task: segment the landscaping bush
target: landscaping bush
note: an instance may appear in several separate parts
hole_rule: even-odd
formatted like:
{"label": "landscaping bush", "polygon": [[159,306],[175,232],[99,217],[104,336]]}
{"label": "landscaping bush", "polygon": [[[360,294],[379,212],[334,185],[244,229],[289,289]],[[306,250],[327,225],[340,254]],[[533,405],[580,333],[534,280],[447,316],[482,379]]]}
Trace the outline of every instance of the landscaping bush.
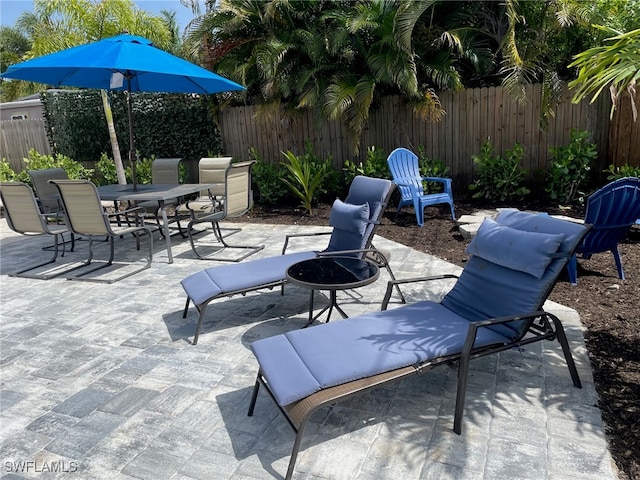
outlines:
{"label": "landscaping bush", "polygon": [[279,163],[275,164],[267,163],[262,160],[257,150],[253,147],[250,147],[250,158],[256,161],[252,168],[252,187],[254,191],[258,192],[257,202],[263,204],[276,204],[290,198],[290,191],[282,179],[286,173],[285,167]]}
{"label": "landscaping bush", "polygon": [[583,188],[587,185],[588,175],[593,161],[597,156],[596,145],[590,142],[588,132],[573,129],[571,133],[571,139],[568,145],[556,148],[549,148],[552,155],[550,170],[547,174],[547,185],[545,189],[551,199],[565,205],[584,198]]}
{"label": "landscaping bush", "polygon": [[17,178],[17,174],[12,168],[7,160],[3,158],[0,162],[0,181],[15,181]]}
{"label": "landscaping bush", "polygon": [[362,175],[377,178],[390,179],[390,172],[386,161],[386,157],[383,152],[374,146],[367,147],[367,153],[365,161],[357,163],[347,159],[344,163],[344,184],[349,187],[356,175]]}
{"label": "landscaping bush", "polygon": [[611,164],[607,170],[603,170],[604,173],[609,173],[606,180],[612,181],[620,178],[631,177],[640,177],[640,167],[634,167],[627,164],[621,166],[617,166]]}
{"label": "landscaping bush", "polygon": [[53,168],[60,168],[64,169],[70,179],[82,179],[91,180],[94,174],[94,170],[86,168],[76,161],[62,154],[49,155],[41,154],[34,149],[30,149],[28,153],[28,158],[23,159],[26,165],[25,169],[17,174],[14,179],[32,185],[31,178],[26,171],[31,170],[39,170]]}
{"label": "landscaping bush", "polygon": [[493,145],[488,140],[482,145],[480,154],[472,156],[473,160],[478,166],[478,178],[469,186],[470,190],[475,191],[472,198],[488,200],[492,202],[522,201],[531,191],[522,185],[527,173],[522,167],[520,163],[524,155],[524,148],[518,143],[505,152],[505,158],[495,155]]}
{"label": "landscaping bush", "polygon": [[[419,169],[422,176],[438,177],[443,178],[447,176],[449,170],[442,161],[432,159],[426,154],[424,146],[420,145],[418,149]],[[433,182],[425,181],[423,187],[426,194],[439,193],[443,191],[443,184],[439,182]]]}

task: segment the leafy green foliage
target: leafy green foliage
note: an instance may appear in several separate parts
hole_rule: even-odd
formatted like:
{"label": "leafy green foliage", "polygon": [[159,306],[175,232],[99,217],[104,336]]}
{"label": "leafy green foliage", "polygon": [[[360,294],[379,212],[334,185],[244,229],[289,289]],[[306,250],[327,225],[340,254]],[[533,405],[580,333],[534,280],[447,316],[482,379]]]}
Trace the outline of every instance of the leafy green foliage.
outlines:
{"label": "leafy green foliage", "polygon": [[[209,151],[221,151],[221,138],[217,128],[214,108],[210,96],[171,94],[139,93],[133,94],[134,128],[136,149],[143,158],[158,157],[180,157],[187,161],[193,161],[206,156]],[[82,161],[94,161],[100,157],[102,152],[111,151],[106,121],[99,92],[92,90],[48,91],[41,96],[45,109],[45,119],[47,134],[51,144],[56,146],[56,151]],[[111,92],[111,100],[116,132],[123,158],[128,158],[129,138],[129,126],[125,93]]]}
{"label": "leafy green foliage", "polygon": [[634,167],[627,164],[621,166],[617,166],[610,164],[608,169],[602,171],[609,174],[607,177],[608,180],[615,180],[620,178],[629,177],[640,177],[640,167]]}
{"label": "leafy green foliage", "polygon": [[[93,180],[96,185],[105,185],[118,183],[117,179],[115,163],[106,153],[102,153],[100,159],[96,164],[96,171]],[[155,157],[145,158],[137,162],[136,169],[136,178],[138,184],[152,184],[152,164]],[[132,169],[130,163],[125,170],[125,175],[128,182],[132,182]]]}
{"label": "leafy green foliage", "polygon": [[252,168],[252,177],[253,189],[258,192],[258,197],[256,201],[263,204],[276,204],[287,198],[290,192],[286,185],[283,183],[282,179],[286,173],[286,168],[279,163],[275,164],[265,162],[261,159],[260,155],[255,147],[250,147],[250,158],[256,161]]}
{"label": "leafy green foliage", "polygon": [[390,179],[390,174],[389,169],[386,161],[386,157],[382,151],[374,146],[367,147],[367,154],[364,162],[354,162],[348,159],[344,163],[344,180],[345,184],[350,185],[356,175],[362,175],[377,178]]}
{"label": "leafy green foliage", "polygon": [[488,140],[482,144],[480,155],[472,155],[473,162],[478,165],[478,178],[469,186],[470,190],[475,191],[473,198],[483,199],[493,202],[503,202],[517,200],[521,200],[530,193],[529,189],[521,185],[525,178],[527,172],[522,167],[520,163],[524,155],[524,148],[518,142],[510,149],[505,152],[505,158],[495,154],[493,145]]}
{"label": "leafy green foliage", "polygon": [[7,160],[3,158],[0,162],[0,181],[15,181],[17,178],[17,174],[12,168]]}
{"label": "leafy green foliage", "polygon": [[105,185],[114,184],[118,183],[115,164],[113,159],[109,158],[106,153],[102,153],[100,159],[96,164],[96,170],[95,175],[93,180],[96,185]]}
{"label": "leafy green foliage", "polygon": [[[152,165],[154,157],[149,158],[144,158],[136,163],[136,179],[138,184],[152,184]],[[133,178],[131,165],[129,164],[125,169],[125,174],[127,178],[132,180]]]}
{"label": "leafy green foliage", "polygon": [[[438,177],[446,177],[449,170],[442,161],[432,159],[426,154],[424,146],[420,145],[418,148],[419,170],[423,176]],[[433,193],[438,193],[443,191],[443,184],[439,182],[435,182],[425,181],[423,187],[426,193],[430,194]]]}
{"label": "leafy green foliage", "polygon": [[584,194],[583,189],[587,182],[592,163],[597,156],[596,146],[589,141],[589,132],[574,129],[571,133],[571,139],[568,145],[556,148],[549,148],[552,155],[550,163],[550,169],[547,174],[547,185],[545,189],[551,199],[563,203],[572,203]]}
{"label": "leafy green foliage", "polygon": [[312,205],[317,201],[318,197],[322,191],[323,183],[328,175],[328,162],[320,162],[316,161],[312,153],[308,150],[304,155],[296,156],[292,151],[282,152],[289,163],[282,163],[288,171],[288,175],[281,179],[301,201],[303,206],[311,216],[313,214]]}
{"label": "leafy green foliage", "polygon": [[64,169],[70,179],[82,179],[91,180],[94,174],[94,170],[86,168],[78,162],[62,154],[49,155],[41,154],[32,148],[28,153],[28,158],[24,158],[26,167],[22,172],[18,173],[17,178],[20,181],[31,184],[30,176],[27,173],[28,170],[39,170],[53,168],[60,168]]}

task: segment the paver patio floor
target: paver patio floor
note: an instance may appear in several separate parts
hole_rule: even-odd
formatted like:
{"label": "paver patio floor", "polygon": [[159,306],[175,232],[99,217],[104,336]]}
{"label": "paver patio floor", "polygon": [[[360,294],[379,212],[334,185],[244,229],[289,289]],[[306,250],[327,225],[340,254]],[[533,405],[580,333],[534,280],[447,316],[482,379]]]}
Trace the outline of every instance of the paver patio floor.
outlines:
{"label": "paver patio floor", "polygon": [[[309,296],[306,290],[288,286],[284,297],[277,288],[215,301],[210,305],[198,346],[191,345],[197,316],[193,308],[182,319],[185,297],[179,280],[214,263],[195,260],[186,241],[174,240],[175,263],[170,265],[156,232],[154,262],[150,269],[111,285],[53,279],[49,281],[8,277],[7,273],[48,254],[39,248],[51,242],[49,238],[27,238],[9,231],[5,220],[0,220],[0,381],[0,462],[2,478],[127,479],[208,479],[283,478],[295,436],[264,392],[259,396],[254,417],[245,415],[258,366],[248,346],[258,339],[299,328],[306,323]],[[612,479],[617,478],[607,446],[578,313],[549,301],[545,307],[563,320],[584,387],[574,389],[558,343],[537,343],[520,352],[514,350],[472,362],[462,435],[452,432],[456,371],[448,366],[387,386],[320,412],[307,430],[294,478],[317,479]],[[376,236],[375,246],[391,253],[391,264],[398,278],[458,272],[459,267]],[[302,231],[296,226],[243,225],[243,232],[232,237],[237,244],[266,244],[265,249],[251,258],[280,254],[285,234]],[[388,277],[384,270],[375,284],[356,290],[338,293],[338,302],[350,316],[379,308]],[[404,289],[409,301],[440,298],[451,284],[441,282],[429,289],[423,285]],[[117,240],[116,255],[136,256],[132,239]],[[88,242],[79,242],[75,253],[66,253],[63,263],[84,258]],[[314,238],[293,244],[295,249],[323,249]],[[324,307],[329,297],[317,292],[316,308]],[[97,245],[98,252],[105,253],[107,244]],[[400,306],[396,298],[389,308]]]}

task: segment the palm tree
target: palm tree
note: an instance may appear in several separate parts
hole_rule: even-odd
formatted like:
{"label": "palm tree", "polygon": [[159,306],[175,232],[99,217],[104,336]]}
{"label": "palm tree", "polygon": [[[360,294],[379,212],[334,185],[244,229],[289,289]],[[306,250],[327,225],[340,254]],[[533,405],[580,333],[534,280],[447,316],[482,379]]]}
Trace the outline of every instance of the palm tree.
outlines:
{"label": "palm tree", "polygon": [[[172,36],[162,17],[155,17],[135,7],[132,0],[66,0],[62,2],[55,0],[34,0],[34,12],[24,12],[18,20],[17,25],[29,33],[32,40],[31,49],[27,56],[31,58],[62,50],[74,46],[96,41],[125,32],[127,32],[149,38],[159,48],[170,49]],[[119,183],[126,184],[126,178],[114,125],[110,103],[106,90],[101,90],[101,96],[105,113],[114,160]]]}
{"label": "palm tree", "polygon": [[635,95],[637,86],[640,81],[640,29],[633,30],[625,33],[604,27],[599,28],[614,36],[605,39],[606,45],[591,48],[575,56],[575,61],[568,67],[577,67],[579,71],[577,78],[568,85],[575,90],[573,101],[578,102],[588,97],[593,103],[607,86],[611,93],[613,103],[611,111],[612,116],[619,101],[620,93],[626,91],[631,102],[634,119],[636,122],[638,114],[635,102]]}
{"label": "palm tree", "polygon": [[[4,72],[10,64],[20,63],[31,47],[31,42],[18,28],[5,26],[0,26],[0,71]],[[1,101],[6,102],[14,100],[37,92],[39,88],[36,83],[16,80],[11,81],[3,81],[0,96]]]}
{"label": "palm tree", "polygon": [[273,107],[283,106],[290,112],[303,108],[313,109],[323,119],[342,119],[350,127],[353,148],[357,151],[359,138],[378,96],[384,93],[401,93],[423,107],[428,104],[441,112],[430,91],[419,89],[414,60],[410,53],[398,48],[394,38],[394,21],[399,3],[391,0],[373,0],[356,2],[315,0],[304,2],[288,0],[261,1],[255,0],[222,0],[195,22],[185,42],[192,53],[200,51],[203,64],[248,87],[244,98],[262,106],[261,112],[268,112]]}

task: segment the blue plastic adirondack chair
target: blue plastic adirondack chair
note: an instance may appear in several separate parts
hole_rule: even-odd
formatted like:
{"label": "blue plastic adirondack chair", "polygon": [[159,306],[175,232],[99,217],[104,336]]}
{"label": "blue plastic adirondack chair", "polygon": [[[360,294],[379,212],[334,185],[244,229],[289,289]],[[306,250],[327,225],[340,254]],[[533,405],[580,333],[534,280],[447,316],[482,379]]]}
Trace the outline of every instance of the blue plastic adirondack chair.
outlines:
{"label": "blue plastic adirondack chair", "polygon": [[[613,181],[592,194],[588,199],[584,222],[593,226],[575,252],[581,254],[583,258],[588,259],[595,253],[611,251],[614,257],[620,279],[625,279],[623,268],[617,244],[625,237],[631,227],[640,216],[640,177],[626,177]],[[577,284],[577,264],[575,253],[570,259],[567,266],[570,282],[575,285]]]}
{"label": "blue plastic adirondack chair", "polygon": [[[393,178],[394,183],[399,187],[401,197],[396,214],[396,218],[403,206],[410,205],[414,206],[417,222],[419,226],[423,226],[424,222],[424,209],[426,206],[445,203],[449,204],[451,211],[452,219],[455,220],[455,217],[451,182],[450,178],[420,176],[418,158],[413,152],[405,148],[397,148],[387,157],[387,162]],[[438,182],[443,184],[445,190],[441,193],[429,194],[424,192],[423,181]]]}

